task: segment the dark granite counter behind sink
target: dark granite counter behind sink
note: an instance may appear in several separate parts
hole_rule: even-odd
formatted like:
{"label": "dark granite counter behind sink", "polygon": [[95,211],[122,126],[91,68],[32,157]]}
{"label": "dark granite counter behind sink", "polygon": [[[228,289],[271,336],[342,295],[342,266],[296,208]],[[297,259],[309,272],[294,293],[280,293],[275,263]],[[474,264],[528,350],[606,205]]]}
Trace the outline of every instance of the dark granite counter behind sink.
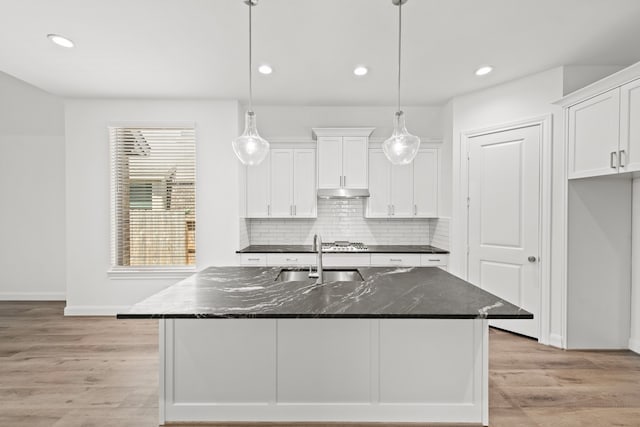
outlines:
{"label": "dark granite counter behind sink", "polygon": [[210,267],[134,305],[129,312],[118,314],[118,318],[441,318],[464,319],[484,318],[495,319],[532,319],[532,314],[438,268],[430,267],[362,267],[358,269],[364,280],[356,282],[332,282],[316,285],[315,279],[285,282],[276,280],[281,267]]}
{"label": "dark granite counter behind sink", "polygon": [[[344,252],[326,251],[326,253],[403,253],[448,254],[449,251],[428,245],[369,245],[366,250],[360,250]],[[312,245],[251,245],[240,250],[235,253],[313,253]]]}

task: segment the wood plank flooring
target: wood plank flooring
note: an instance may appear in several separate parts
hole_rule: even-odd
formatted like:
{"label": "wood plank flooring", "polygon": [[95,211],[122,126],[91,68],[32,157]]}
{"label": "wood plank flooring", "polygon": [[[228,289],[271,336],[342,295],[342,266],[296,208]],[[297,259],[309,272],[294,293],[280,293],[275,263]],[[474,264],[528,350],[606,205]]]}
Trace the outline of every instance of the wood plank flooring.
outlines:
{"label": "wood plank flooring", "polygon": [[[63,302],[0,302],[0,426],[23,427],[87,427],[91,426],[136,427],[157,426],[158,420],[158,372],[157,320],[120,320],[102,317],[63,317]],[[541,427],[606,426],[640,426],[640,356],[628,351],[564,351],[540,345],[534,341],[497,330],[490,330],[490,425],[494,427],[533,426]],[[243,424],[233,423],[228,426],[329,426],[324,423],[287,424],[264,423]],[[344,424],[353,427],[366,424]]]}

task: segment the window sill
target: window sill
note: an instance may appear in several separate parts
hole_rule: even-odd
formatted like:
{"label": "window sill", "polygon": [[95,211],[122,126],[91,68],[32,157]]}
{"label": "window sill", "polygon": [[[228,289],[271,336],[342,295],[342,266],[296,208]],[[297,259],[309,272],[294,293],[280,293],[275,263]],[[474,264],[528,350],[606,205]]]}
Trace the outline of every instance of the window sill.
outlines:
{"label": "window sill", "polygon": [[182,280],[192,275],[197,272],[196,267],[113,267],[107,271],[107,278],[114,280],[128,280],[132,279],[137,280],[164,279],[171,279]]}

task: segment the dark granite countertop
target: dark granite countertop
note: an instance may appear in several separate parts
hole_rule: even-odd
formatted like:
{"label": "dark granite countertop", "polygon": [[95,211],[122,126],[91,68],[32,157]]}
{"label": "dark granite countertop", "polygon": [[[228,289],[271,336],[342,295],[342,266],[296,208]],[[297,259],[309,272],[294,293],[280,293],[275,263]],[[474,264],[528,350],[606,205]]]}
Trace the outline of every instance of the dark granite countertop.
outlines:
{"label": "dark granite countertop", "polygon": [[358,269],[364,278],[364,282],[332,282],[316,285],[314,279],[292,282],[280,282],[275,280],[281,267],[210,267],[134,305],[128,312],[119,314],[117,318],[447,318],[532,319],[532,314],[438,268],[432,267],[366,267]]}
{"label": "dark granite countertop", "polygon": [[[405,253],[448,254],[449,251],[428,245],[369,245],[366,250],[342,252],[327,251],[324,253]],[[236,253],[314,253],[311,245],[250,245],[241,250],[236,251]]]}

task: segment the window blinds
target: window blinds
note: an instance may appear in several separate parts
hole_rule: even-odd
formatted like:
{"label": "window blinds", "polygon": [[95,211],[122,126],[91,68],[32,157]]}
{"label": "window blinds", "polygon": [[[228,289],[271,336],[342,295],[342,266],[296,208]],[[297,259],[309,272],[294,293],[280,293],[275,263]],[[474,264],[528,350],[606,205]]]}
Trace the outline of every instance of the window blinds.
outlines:
{"label": "window blinds", "polygon": [[195,264],[195,134],[194,128],[152,128],[110,127],[112,190],[112,266],[182,266]]}

